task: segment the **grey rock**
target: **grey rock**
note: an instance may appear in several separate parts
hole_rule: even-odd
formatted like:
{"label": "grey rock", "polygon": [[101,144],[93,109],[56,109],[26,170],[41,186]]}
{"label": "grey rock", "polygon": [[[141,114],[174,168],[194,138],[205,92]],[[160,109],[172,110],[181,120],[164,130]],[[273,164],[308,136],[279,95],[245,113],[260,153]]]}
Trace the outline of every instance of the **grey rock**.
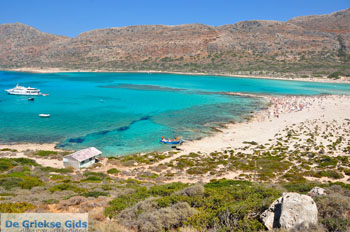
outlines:
{"label": "grey rock", "polygon": [[318,217],[318,212],[316,204],[313,199],[309,196],[296,193],[285,193],[282,198],[281,215],[279,220],[281,228],[290,229],[296,226],[303,225],[307,227],[312,224],[317,224]]}
{"label": "grey rock", "polygon": [[326,195],[325,190],[325,189],[319,187],[315,187],[309,191],[308,194],[308,195],[313,196],[313,197]]}
{"label": "grey rock", "polygon": [[275,228],[281,228],[289,230],[301,225],[306,228],[313,224],[317,224],[317,218],[318,212],[316,204],[310,196],[298,194],[299,193],[284,193],[283,196],[273,202],[269,208],[259,216],[268,230],[271,230]]}
{"label": "grey rock", "polygon": [[274,228],[278,228],[280,227],[279,220],[281,213],[281,209],[282,197],[280,197],[271,204],[269,208],[260,215],[260,217],[264,224],[268,230],[272,230]]}

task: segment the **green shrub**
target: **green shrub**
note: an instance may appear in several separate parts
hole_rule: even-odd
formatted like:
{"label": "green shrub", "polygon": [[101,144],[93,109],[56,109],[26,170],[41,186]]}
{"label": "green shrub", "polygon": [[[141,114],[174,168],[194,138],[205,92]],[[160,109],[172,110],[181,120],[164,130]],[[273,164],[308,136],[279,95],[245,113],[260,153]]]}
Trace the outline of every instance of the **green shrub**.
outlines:
{"label": "green shrub", "polygon": [[175,182],[173,183],[172,183],[164,185],[157,185],[150,187],[149,191],[148,191],[151,195],[156,196],[163,196],[170,195],[170,194],[183,189],[189,185],[178,182]]}
{"label": "green shrub", "polygon": [[22,180],[21,178],[15,177],[0,177],[0,187],[1,185],[4,189],[9,190],[16,187],[19,187],[20,183],[21,185]]}
{"label": "green shrub", "polygon": [[84,197],[92,197],[96,198],[100,196],[107,196],[109,195],[108,192],[92,191],[90,192],[89,192],[82,194]]}
{"label": "green shrub", "polygon": [[62,168],[46,167],[41,167],[40,169],[44,172],[54,172],[63,174],[72,173],[74,171],[73,168],[67,167],[69,168]]}
{"label": "green shrub", "polygon": [[0,212],[3,213],[23,213],[31,209],[33,209],[36,207],[32,205],[32,204],[24,202],[18,202],[14,203],[0,203]]}
{"label": "green shrub", "polygon": [[312,182],[290,182],[292,183],[287,183],[282,185],[283,187],[287,189],[288,192],[293,192],[302,193],[304,194],[308,192],[314,187],[316,186],[316,184]]}
{"label": "green shrub", "polygon": [[80,181],[85,182],[100,182],[104,179],[97,176],[88,176],[88,177]]}
{"label": "green shrub", "polygon": [[13,158],[13,160],[17,163],[22,165],[35,166],[39,166],[39,165],[35,160],[27,158]]}
{"label": "green shrub", "polygon": [[55,204],[59,203],[59,200],[55,199],[50,199],[46,200],[41,201],[46,204]]}
{"label": "green shrub", "polygon": [[15,166],[20,165],[34,166],[38,166],[38,165],[35,160],[30,159],[26,158],[0,158],[0,172],[8,171],[10,169]]}
{"label": "green shrub", "polygon": [[[220,180],[209,183],[204,186],[204,194],[202,190],[191,191],[180,190],[189,185],[178,183],[174,183],[169,185],[153,186],[148,189],[144,187],[137,188],[135,192],[118,197],[110,202],[110,206],[106,208],[105,214],[111,217],[117,216],[121,211],[125,210],[128,216],[130,210],[138,215],[144,215],[146,208],[140,203],[145,202],[149,202],[152,207],[154,207],[154,212],[158,212],[168,211],[176,205],[186,203],[197,211],[195,214],[184,219],[183,223],[200,231],[206,231],[212,229],[219,231],[232,231],[233,227],[237,231],[257,231],[265,229],[263,225],[257,218],[250,218],[246,215],[258,215],[268,208],[271,203],[281,195],[281,192],[275,189],[253,184],[247,181]],[[154,199],[145,199],[151,196],[158,197]],[[170,228],[164,225],[163,229]],[[192,194],[186,194],[188,191]],[[134,206],[137,206],[133,211]]]}
{"label": "green shrub", "polygon": [[56,181],[58,180],[59,181],[63,180],[67,177],[66,176],[60,175],[50,175],[50,179]]}
{"label": "green shrub", "polygon": [[110,202],[110,206],[106,208],[105,213],[107,215],[110,217],[113,217],[117,215],[123,210],[130,207],[139,202],[151,196],[168,196],[171,194],[188,186],[188,185],[180,183],[169,183],[171,184],[161,185],[157,185],[153,186],[148,189],[144,187],[138,187],[133,193],[120,196],[120,197],[116,198]]}
{"label": "green shrub", "polygon": [[334,72],[328,75],[328,78],[333,79],[339,79],[339,76],[342,76],[344,74],[338,71],[336,72]]}
{"label": "green shrub", "polygon": [[29,176],[24,176],[23,178],[22,176],[22,181],[19,186],[24,189],[30,189],[37,186],[41,186],[45,184],[39,179],[35,177]]}
{"label": "green shrub", "polygon": [[7,176],[3,176],[1,177],[0,178],[0,186],[1,186],[7,190],[17,187],[19,187],[23,189],[30,189],[36,186],[41,186],[45,184],[41,181],[41,180],[36,177],[28,176],[19,176],[15,177]]}
{"label": "green shrub", "polygon": [[337,159],[333,158],[329,156],[322,156],[321,158],[316,161],[319,165],[319,167],[334,167],[336,166],[338,162]]}
{"label": "green shrub", "polygon": [[112,168],[107,171],[108,174],[117,174],[121,172],[119,170],[115,168]]}
{"label": "green shrub", "polygon": [[41,151],[36,151],[38,152],[34,153],[35,156],[39,156],[44,157],[52,155],[57,155],[58,152],[56,151],[41,150],[39,150]]}
{"label": "green shrub", "polygon": [[138,202],[145,199],[150,196],[150,195],[145,187],[140,187],[142,188],[139,188],[134,192],[130,194],[123,195],[109,202],[109,206],[105,210],[105,215],[110,217],[110,218],[114,217],[120,213],[123,210],[132,206]]}
{"label": "green shrub", "polygon": [[105,173],[101,172],[90,172],[88,171],[84,173],[84,176],[88,176],[86,177],[93,176],[103,178],[107,176]]}
{"label": "green shrub", "polygon": [[350,169],[345,169],[344,172],[345,175],[350,176]]}
{"label": "green shrub", "polygon": [[11,167],[15,166],[15,162],[14,162],[9,159],[1,158],[0,161],[0,172],[8,171]]}
{"label": "green shrub", "polygon": [[6,151],[17,152],[17,150],[16,149],[4,148],[2,149],[0,149],[0,151]]}
{"label": "green shrub", "polygon": [[350,227],[350,220],[347,216],[348,212],[350,212],[350,197],[339,195],[341,194],[335,193],[337,194],[331,194],[327,196],[323,197],[316,198],[316,202],[319,214],[319,219],[320,223],[326,227],[328,231],[349,231]]}
{"label": "green shrub", "polygon": [[344,177],[343,174],[340,173],[334,170],[327,170],[325,171],[321,171],[319,172],[322,177],[328,177],[334,179],[340,179]]}
{"label": "green shrub", "polygon": [[86,190],[82,188],[80,188],[74,185],[66,183],[61,183],[63,184],[60,184],[53,186],[48,190],[52,193],[53,193],[57,191],[61,191],[68,190],[78,193],[82,193],[86,192]]}

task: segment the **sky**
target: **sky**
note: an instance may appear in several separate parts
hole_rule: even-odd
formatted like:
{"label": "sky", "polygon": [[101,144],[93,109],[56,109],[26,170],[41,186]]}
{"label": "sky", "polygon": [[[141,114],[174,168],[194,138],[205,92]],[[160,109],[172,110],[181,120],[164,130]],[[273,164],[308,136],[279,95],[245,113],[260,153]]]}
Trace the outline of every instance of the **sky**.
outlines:
{"label": "sky", "polygon": [[199,23],[216,26],[235,23],[240,21],[260,19],[286,21],[293,17],[306,15],[327,14],[343,9],[350,8],[350,0],[123,0],[15,0],[0,0],[0,24],[20,22],[34,27],[41,31],[54,34],[75,37],[81,33],[89,30],[112,27],[120,27],[134,25],[148,25],[153,24],[174,25],[195,23]]}

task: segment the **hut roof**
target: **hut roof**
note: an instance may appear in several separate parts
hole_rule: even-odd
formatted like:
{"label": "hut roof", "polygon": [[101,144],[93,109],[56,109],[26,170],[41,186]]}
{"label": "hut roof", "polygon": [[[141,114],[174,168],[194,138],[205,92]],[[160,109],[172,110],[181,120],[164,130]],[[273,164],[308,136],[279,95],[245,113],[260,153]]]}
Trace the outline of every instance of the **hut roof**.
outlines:
{"label": "hut roof", "polygon": [[83,149],[76,152],[72,154],[66,156],[66,158],[72,158],[80,162],[84,161],[85,160],[89,159],[98,155],[102,154],[103,153],[94,147],[88,147],[90,148]]}

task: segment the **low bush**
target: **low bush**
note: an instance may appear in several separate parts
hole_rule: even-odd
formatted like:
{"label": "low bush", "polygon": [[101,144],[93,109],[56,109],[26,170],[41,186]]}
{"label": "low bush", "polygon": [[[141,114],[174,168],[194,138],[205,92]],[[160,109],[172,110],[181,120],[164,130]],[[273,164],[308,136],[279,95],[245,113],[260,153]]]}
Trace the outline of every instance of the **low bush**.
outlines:
{"label": "low bush", "polygon": [[38,151],[32,155],[43,157],[46,157],[52,155],[56,155],[59,153],[56,151],[55,151],[42,150]]}
{"label": "low bush", "polygon": [[6,148],[2,148],[1,150],[0,148],[0,151],[4,151],[17,152],[17,150],[15,149]]}
{"label": "low bush", "polygon": [[328,177],[334,179],[340,179],[344,177],[343,174],[340,173],[334,170],[324,170],[326,171],[321,171],[319,172],[322,177]]}
{"label": "low bush", "polygon": [[350,220],[348,216],[350,209],[350,197],[343,196],[337,193],[332,194],[322,197],[316,198],[316,203],[318,208],[319,216],[319,220],[322,225],[329,231],[350,231]]}
{"label": "low bush", "polygon": [[342,73],[338,71],[339,72],[334,72],[328,75],[327,77],[331,79],[338,79],[341,77],[338,77],[343,75],[343,73]]}
{"label": "low bush", "polygon": [[38,165],[35,160],[30,159],[26,158],[0,158],[0,172],[2,172],[7,171],[13,167],[17,166],[18,165],[34,166],[38,166]]}
{"label": "low bush", "polygon": [[3,172],[9,170],[10,168],[15,166],[16,165],[15,162],[14,162],[9,159],[1,158],[0,161],[0,172]]}
{"label": "low bush", "polygon": [[107,196],[109,195],[108,192],[92,191],[91,192],[83,193],[82,196],[87,197],[91,197],[98,198],[100,196]]}
{"label": "low bush", "polygon": [[[199,186],[190,186],[179,183],[174,183],[170,185],[153,186],[148,189],[144,187],[140,187],[132,193],[121,196],[111,201],[110,206],[106,208],[105,214],[110,217],[114,217],[118,215],[126,221],[128,226],[139,225],[146,231],[160,231],[175,228],[179,225],[175,221],[172,224],[169,216],[168,222],[161,220],[172,214],[172,208],[182,204],[186,204],[196,212],[190,216],[184,213],[180,223],[194,228],[200,231],[205,231],[213,229],[220,231],[231,231],[233,227],[238,231],[256,231],[265,229],[263,225],[256,217],[247,217],[247,215],[258,215],[268,208],[271,203],[281,195],[280,191],[272,188],[254,184],[247,181],[220,180],[206,184],[203,188]],[[176,214],[172,217],[177,218]],[[165,214],[169,211],[169,215]],[[158,213],[162,212],[161,216]],[[154,212],[153,214],[147,212]]]}
{"label": "low bush", "polygon": [[37,186],[41,186],[44,185],[44,182],[43,182],[39,179],[37,177],[27,176],[19,176],[15,177],[7,176],[3,176],[1,177],[0,178],[0,186],[7,190],[17,187],[19,187],[23,189],[30,189]]}
{"label": "low bush", "polygon": [[91,177],[89,176],[93,176],[103,178],[107,176],[105,173],[101,172],[90,172],[88,171],[84,173],[84,176]]}
{"label": "low bush", "polygon": [[108,172],[106,173],[111,174],[117,174],[121,172],[119,170],[115,168],[112,168],[106,171]]}
{"label": "low bush", "polygon": [[85,182],[100,182],[104,179],[97,176],[88,176],[88,177],[80,181]]}
{"label": "low bush", "polygon": [[50,188],[49,189],[50,192],[53,193],[57,191],[61,191],[68,190],[78,193],[82,193],[86,192],[86,190],[82,188],[80,188],[77,186],[67,183],[64,183],[60,184],[53,186]]}
{"label": "low bush", "polygon": [[40,169],[45,172],[54,172],[63,174],[72,173],[74,171],[73,168],[67,167],[69,168],[62,168],[46,167],[41,167]]}
{"label": "low bush", "polygon": [[3,213],[23,213],[27,211],[36,208],[32,204],[24,202],[17,202],[15,203],[0,203],[0,212]]}
{"label": "low bush", "polygon": [[294,182],[286,183],[282,185],[288,192],[295,192],[304,194],[309,192],[312,188],[316,186],[316,184],[312,182],[308,182],[304,181],[306,182]]}
{"label": "low bush", "polygon": [[27,158],[13,158],[14,161],[18,164],[32,166],[39,166],[39,165],[35,160]]}

